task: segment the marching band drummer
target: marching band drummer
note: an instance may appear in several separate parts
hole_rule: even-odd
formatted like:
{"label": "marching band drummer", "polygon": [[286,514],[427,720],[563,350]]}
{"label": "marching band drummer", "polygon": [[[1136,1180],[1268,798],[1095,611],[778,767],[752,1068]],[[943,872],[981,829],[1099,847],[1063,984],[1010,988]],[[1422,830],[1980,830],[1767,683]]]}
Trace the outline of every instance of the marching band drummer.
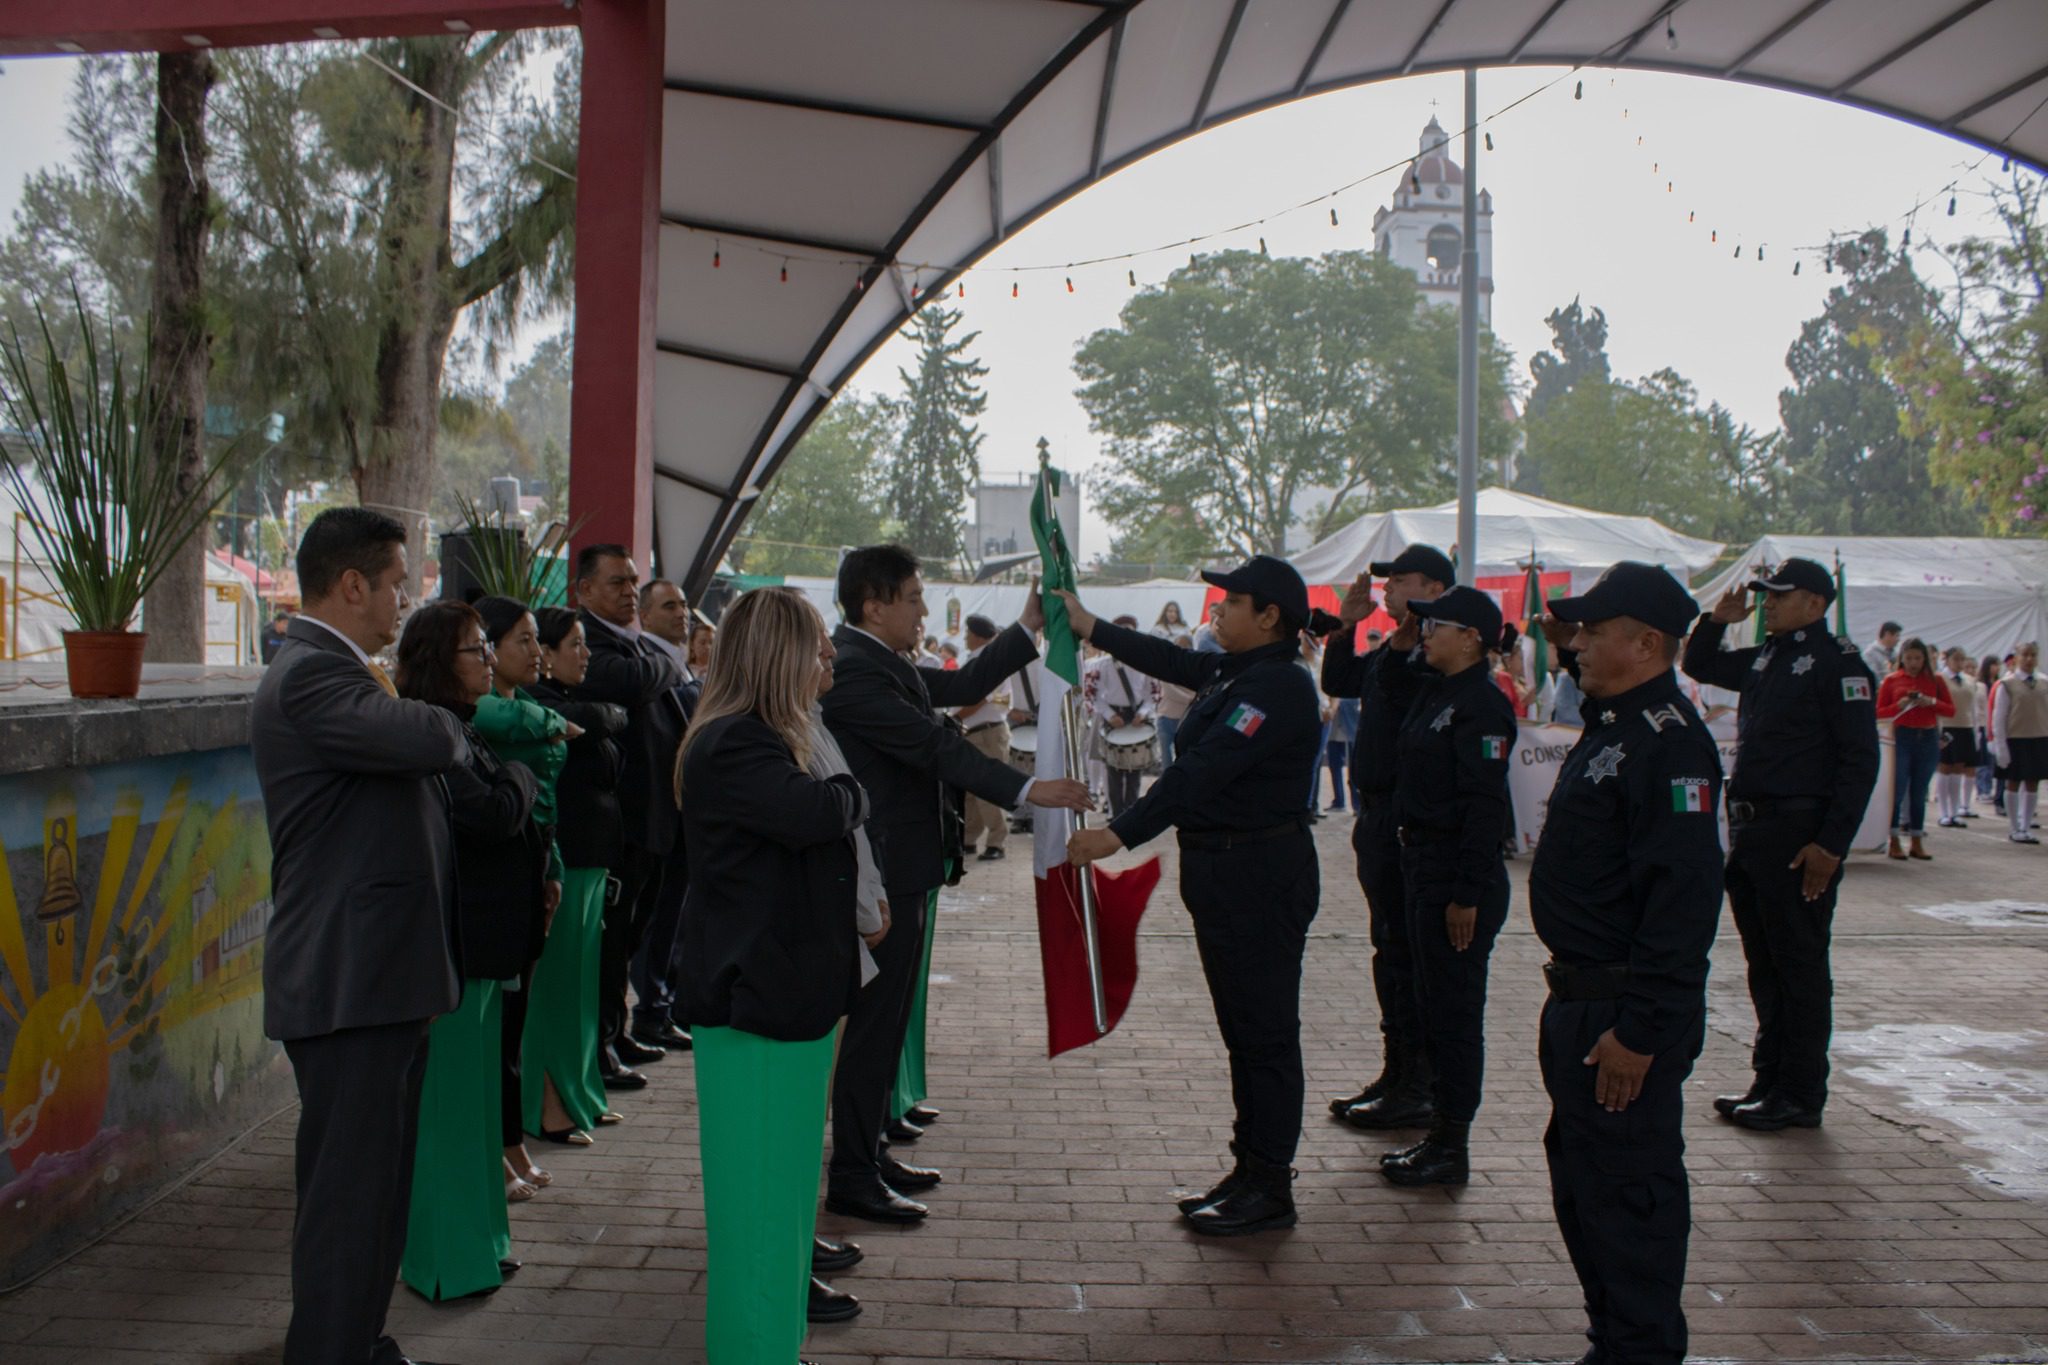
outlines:
{"label": "marching band drummer", "polygon": [[1318,908],[1321,877],[1305,805],[1321,731],[1317,687],[1297,662],[1299,633],[1312,622],[1307,590],[1298,572],[1277,558],[1259,554],[1234,571],[1202,575],[1226,594],[1214,624],[1222,654],[1195,652],[1091,616],[1071,594],[1062,593],[1076,634],[1134,670],[1197,691],[1179,729],[1179,755],[1146,793],[1103,828],[1079,829],[1068,842],[1069,860],[1079,867],[1178,827],[1181,856],[1181,895],[1191,914],[1200,958],[1229,1060],[1235,1109],[1232,1171],[1208,1194],[1180,1201],[1181,1214],[1196,1231],[1212,1236],[1242,1235],[1296,1224],[1291,1165],[1300,1136],[1305,1083],[1300,1043],[1299,998],[1306,934]]}

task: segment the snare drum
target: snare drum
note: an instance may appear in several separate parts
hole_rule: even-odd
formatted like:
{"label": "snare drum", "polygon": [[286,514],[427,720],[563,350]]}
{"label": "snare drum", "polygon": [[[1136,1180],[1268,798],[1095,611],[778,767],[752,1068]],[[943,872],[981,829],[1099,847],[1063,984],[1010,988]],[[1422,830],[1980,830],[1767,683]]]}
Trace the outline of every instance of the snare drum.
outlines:
{"label": "snare drum", "polygon": [[1112,729],[1105,735],[1105,760],[1109,768],[1121,771],[1146,771],[1153,766],[1156,756],[1156,727],[1149,722]]}
{"label": "snare drum", "polygon": [[1038,732],[1035,726],[1016,726],[1011,728],[1008,753],[1008,759],[1011,766],[1029,772],[1035,770],[1038,744]]}

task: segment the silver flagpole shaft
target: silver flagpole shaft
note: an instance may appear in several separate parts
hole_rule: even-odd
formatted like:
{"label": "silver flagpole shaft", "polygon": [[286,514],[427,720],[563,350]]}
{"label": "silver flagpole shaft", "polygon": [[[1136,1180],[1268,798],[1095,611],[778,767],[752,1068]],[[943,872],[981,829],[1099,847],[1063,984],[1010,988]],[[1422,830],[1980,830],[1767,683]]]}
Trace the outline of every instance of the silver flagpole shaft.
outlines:
{"label": "silver flagpole shaft", "polygon": [[[1098,935],[1097,906],[1091,866],[1077,868],[1080,891],[1085,953],[1094,1023],[1098,1037],[1106,1034],[1109,1028]],[[1085,781],[1074,691],[1070,688],[1063,697],[1064,715],[1064,734],[1069,778]],[[1076,811],[1074,817],[1077,830],[1087,827],[1087,813]]]}

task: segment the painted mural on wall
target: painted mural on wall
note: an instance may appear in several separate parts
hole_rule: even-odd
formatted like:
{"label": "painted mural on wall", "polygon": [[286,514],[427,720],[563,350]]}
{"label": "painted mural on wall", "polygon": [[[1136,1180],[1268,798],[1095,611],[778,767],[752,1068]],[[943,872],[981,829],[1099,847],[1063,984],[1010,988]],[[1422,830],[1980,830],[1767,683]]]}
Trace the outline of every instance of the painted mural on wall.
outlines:
{"label": "painted mural on wall", "polygon": [[281,1050],[261,1036],[261,965],[270,903],[270,855],[258,785],[247,749],[0,778],[0,1055],[6,1066],[0,1092],[6,1163],[0,1177],[0,1285],[15,1283],[146,1199],[292,1097],[290,1073]]}

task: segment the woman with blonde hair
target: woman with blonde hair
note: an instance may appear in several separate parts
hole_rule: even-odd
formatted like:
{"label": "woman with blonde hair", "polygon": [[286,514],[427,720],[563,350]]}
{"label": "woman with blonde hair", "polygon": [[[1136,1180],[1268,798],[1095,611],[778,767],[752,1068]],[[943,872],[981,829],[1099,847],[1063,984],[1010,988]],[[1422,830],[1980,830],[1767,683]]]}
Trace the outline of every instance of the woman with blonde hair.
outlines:
{"label": "woman with blonde hair", "polygon": [[710,1365],[787,1365],[798,1356],[811,1303],[816,1191],[835,1032],[859,988],[856,835],[869,812],[866,793],[851,776],[813,777],[813,702],[830,684],[833,649],[816,609],[793,590],[769,587],[741,597],[723,618],[703,696],[679,756],[677,782],[692,876],[682,908],[680,1007],[693,1038],[708,1247],[706,1345]]}

